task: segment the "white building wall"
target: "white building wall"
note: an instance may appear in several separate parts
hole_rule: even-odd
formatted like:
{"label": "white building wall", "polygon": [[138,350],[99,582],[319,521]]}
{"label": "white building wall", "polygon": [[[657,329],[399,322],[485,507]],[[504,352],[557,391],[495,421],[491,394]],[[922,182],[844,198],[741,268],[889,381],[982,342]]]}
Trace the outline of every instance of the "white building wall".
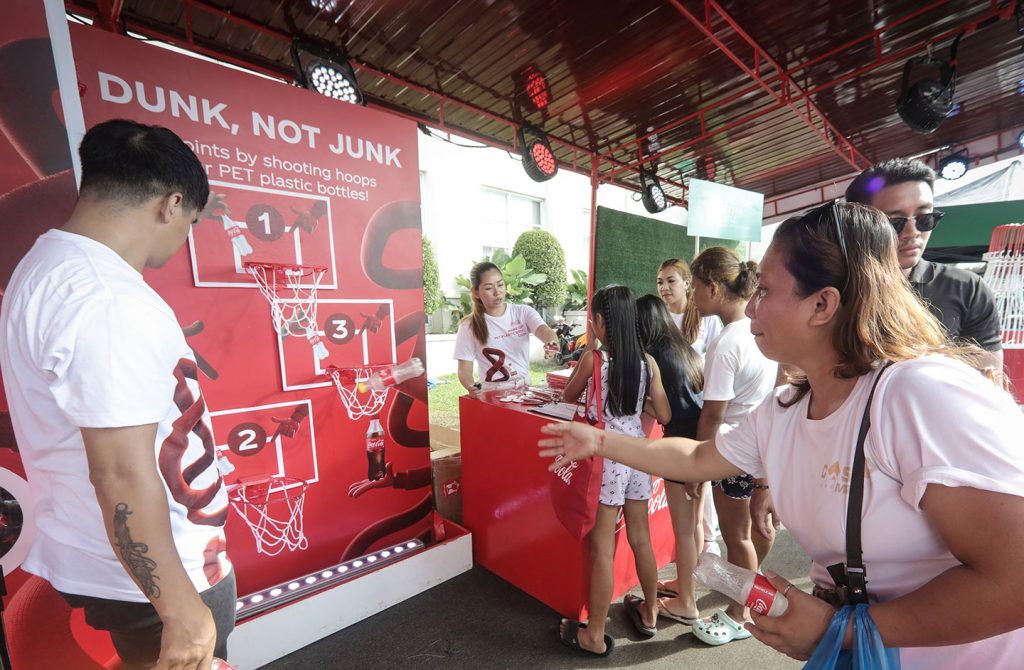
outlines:
{"label": "white building wall", "polygon": [[[438,261],[442,291],[449,296],[457,295],[456,275],[468,275],[473,262],[482,258],[484,246],[492,246],[486,222],[488,209],[485,188],[503,191],[541,201],[541,227],[555,235],[565,251],[567,270],[578,269],[589,272],[591,190],[589,177],[562,169],[553,179],[543,183],[534,182],[525,173],[517,156],[491,148],[464,148],[420,133],[419,142],[424,235],[432,242]],[[598,189],[598,205],[683,225],[686,221],[686,210],[676,206],[656,215],[648,214],[633,192],[619,187],[604,185]],[[518,235],[525,227],[510,229],[507,242],[509,251]],[[455,137],[453,141],[469,146],[475,142]]]}

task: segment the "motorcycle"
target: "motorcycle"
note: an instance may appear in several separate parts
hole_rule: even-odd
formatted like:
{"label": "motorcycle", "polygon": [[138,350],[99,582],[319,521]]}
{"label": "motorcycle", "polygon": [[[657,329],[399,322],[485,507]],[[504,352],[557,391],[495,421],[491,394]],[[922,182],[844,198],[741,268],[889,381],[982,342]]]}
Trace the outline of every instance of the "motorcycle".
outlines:
{"label": "motorcycle", "polygon": [[560,347],[558,352],[555,357],[556,362],[563,365],[579,359],[584,351],[586,339],[586,333],[579,335],[572,333],[578,326],[563,319],[558,322],[554,329],[556,333]]}

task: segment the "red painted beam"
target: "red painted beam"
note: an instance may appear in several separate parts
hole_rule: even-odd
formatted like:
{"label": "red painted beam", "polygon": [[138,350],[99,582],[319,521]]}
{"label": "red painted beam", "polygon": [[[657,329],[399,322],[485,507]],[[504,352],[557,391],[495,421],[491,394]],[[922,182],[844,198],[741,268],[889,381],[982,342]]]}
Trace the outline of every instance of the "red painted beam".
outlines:
{"label": "red painted beam", "polygon": [[112,32],[121,32],[122,26],[120,16],[123,6],[123,0],[99,0],[97,9],[97,13],[95,23],[99,28]]}

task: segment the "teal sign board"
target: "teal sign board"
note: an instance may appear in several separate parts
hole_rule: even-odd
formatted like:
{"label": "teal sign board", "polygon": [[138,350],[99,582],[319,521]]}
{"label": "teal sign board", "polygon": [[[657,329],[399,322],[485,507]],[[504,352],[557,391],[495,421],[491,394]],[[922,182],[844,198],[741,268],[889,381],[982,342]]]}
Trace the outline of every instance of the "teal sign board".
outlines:
{"label": "teal sign board", "polygon": [[702,180],[689,179],[687,228],[690,236],[713,237],[735,240],[760,241],[763,216],[764,200],[763,194]]}

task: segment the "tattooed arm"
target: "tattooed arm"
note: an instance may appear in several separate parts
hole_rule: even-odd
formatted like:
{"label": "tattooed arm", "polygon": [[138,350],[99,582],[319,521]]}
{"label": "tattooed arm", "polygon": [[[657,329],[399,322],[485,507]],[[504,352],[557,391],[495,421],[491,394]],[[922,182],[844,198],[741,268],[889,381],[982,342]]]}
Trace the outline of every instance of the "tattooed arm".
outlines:
{"label": "tattooed arm", "polygon": [[164,625],[158,668],[178,668],[207,670],[210,666],[217,632],[210,611],[202,601],[184,569],[172,537],[165,489],[157,469],[153,446],[156,435],[156,424],[118,428],[81,428],[87,454],[90,478],[103,514],[110,543],[125,569],[156,609]]}

